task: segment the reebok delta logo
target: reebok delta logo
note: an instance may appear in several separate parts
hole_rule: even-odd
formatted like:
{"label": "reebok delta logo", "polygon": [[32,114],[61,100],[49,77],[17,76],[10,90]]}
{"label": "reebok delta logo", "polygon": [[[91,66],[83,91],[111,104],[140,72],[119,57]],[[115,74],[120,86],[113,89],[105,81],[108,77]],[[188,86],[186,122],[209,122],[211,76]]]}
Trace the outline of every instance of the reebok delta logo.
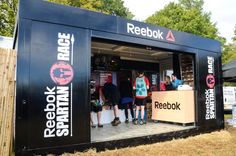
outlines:
{"label": "reebok delta logo", "polygon": [[175,38],[171,30],[169,30],[167,34],[166,39],[168,41],[175,42]]}

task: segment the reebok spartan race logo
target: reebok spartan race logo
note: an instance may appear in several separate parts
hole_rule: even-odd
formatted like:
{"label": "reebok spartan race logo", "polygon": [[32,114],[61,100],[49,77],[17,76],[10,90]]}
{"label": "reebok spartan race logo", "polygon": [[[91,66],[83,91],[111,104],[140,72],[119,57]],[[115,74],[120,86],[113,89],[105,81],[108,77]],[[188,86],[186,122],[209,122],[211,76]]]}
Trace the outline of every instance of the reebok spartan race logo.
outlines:
{"label": "reebok spartan race logo", "polygon": [[72,82],[74,74],[73,67],[73,54],[74,36],[73,34],[58,32],[56,41],[57,45],[53,54],[55,54],[57,59],[55,63],[51,66],[50,71],[50,76],[52,80],[55,84],[53,85],[47,85],[44,93],[46,102],[45,103],[45,107],[44,111],[46,120],[45,124],[44,133],[44,138],[61,137],[72,136],[72,94],[73,84]]}
{"label": "reebok spartan race logo", "polygon": [[155,102],[155,109],[168,109],[177,110],[181,110],[180,107],[180,103],[177,102],[173,103],[165,102],[167,103],[160,103],[156,101]]}

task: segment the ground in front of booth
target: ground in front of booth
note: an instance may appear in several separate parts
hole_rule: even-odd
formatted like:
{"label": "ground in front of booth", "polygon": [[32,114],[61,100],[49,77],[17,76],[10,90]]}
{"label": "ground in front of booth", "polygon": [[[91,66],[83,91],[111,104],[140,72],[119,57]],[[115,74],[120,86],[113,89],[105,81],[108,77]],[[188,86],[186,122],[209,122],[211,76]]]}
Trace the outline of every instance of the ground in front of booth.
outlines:
{"label": "ground in front of booth", "polygon": [[102,152],[96,153],[96,150],[92,149],[86,152],[78,152],[74,154],[63,154],[63,156],[114,156],[119,155],[136,156],[151,155],[149,156],[156,155],[163,155],[167,156],[180,155],[225,155],[229,156],[231,155],[235,155],[236,151],[236,128],[231,127],[226,124],[226,128],[223,130],[215,132],[199,135],[185,139],[180,139],[147,145],[143,145],[135,147],[126,148],[114,150],[109,150]]}

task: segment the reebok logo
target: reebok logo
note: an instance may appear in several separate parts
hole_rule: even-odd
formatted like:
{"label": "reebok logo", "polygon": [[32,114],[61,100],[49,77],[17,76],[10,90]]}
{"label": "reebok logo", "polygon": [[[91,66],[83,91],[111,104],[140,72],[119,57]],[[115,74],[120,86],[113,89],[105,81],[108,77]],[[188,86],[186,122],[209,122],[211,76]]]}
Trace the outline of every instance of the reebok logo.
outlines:
{"label": "reebok logo", "polygon": [[127,33],[136,35],[140,35],[144,37],[148,37],[156,39],[163,40],[163,32],[161,32],[158,28],[157,30],[153,30],[148,27],[142,27],[140,28],[139,26],[135,26],[135,25],[131,23],[127,23]]}
{"label": "reebok logo", "polygon": [[170,29],[167,34],[166,39],[168,41],[175,42],[175,38],[172,32],[171,31]]}
{"label": "reebok logo", "polygon": [[167,103],[160,103],[156,101],[155,102],[155,109],[168,109],[177,110],[181,110],[180,107],[180,103],[177,102],[173,103],[165,102]]}

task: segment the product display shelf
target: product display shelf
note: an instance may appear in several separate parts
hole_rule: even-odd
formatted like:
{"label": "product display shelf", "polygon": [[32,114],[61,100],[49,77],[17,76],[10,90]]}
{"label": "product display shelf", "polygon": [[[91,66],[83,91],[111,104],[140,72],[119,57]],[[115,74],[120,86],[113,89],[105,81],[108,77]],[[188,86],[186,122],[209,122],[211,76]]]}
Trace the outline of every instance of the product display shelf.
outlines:
{"label": "product display shelf", "polygon": [[194,88],[194,70],[193,57],[189,55],[181,55],[180,59],[181,65],[181,78],[184,82],[184,84],[186,84]]}

